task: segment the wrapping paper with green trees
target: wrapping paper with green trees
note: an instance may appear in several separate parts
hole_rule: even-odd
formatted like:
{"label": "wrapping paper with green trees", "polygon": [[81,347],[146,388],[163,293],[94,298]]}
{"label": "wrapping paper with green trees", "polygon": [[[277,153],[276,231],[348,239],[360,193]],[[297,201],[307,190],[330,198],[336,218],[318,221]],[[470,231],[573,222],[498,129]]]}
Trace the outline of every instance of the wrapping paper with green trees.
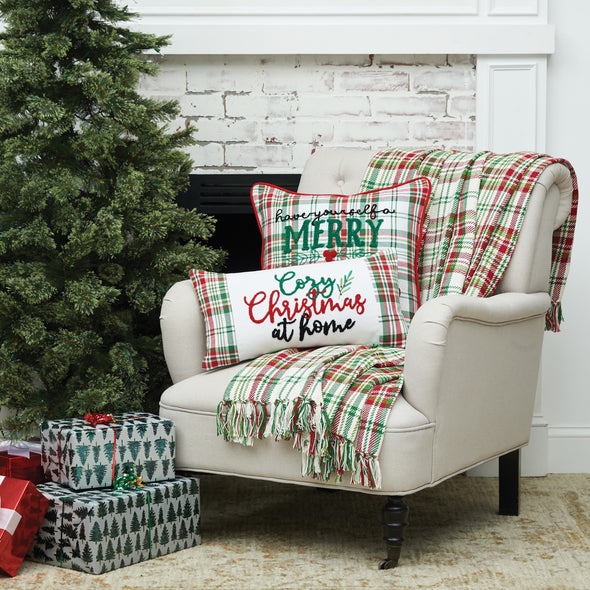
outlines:
{"label": "wrapping paper with green trees", "polygon": [[127,471],[132,471],[145,482],[169,480],[175,478],[175,430],[173,422],[148,413],[127,413],[114,416],[115,422],[93,426],[84,420],[78,418],[42,422],[40,426],[42,449],[42,465],[47,479],[56,483],[64,484],[74,490],[112,487],[116,477]]}
{"label": "wrapping paper with green trees", "polygon": [[34,561],[89,573],[99,574],[201,544],[200,525],[200,488],[198,478],[180,477],[170,481],[148,484],[135,490],[88,490],[76,493],[63,486],[50,482],[38,485],[38,490],[50,500],[50,507],[28,553],[28,558]]}

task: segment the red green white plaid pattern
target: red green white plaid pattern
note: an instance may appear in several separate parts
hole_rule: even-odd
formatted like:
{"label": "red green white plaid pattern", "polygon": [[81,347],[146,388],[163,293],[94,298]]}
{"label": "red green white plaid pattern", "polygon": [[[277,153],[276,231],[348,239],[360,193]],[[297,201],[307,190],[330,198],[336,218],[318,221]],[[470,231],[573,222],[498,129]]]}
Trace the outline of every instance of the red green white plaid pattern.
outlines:
{"label": "red green white plaid pattern", "polygon": [[403,348],[373,347],[348,345],[324,347],[313,349],[289,349],[260,357],[250,362],[233,379],[218,409],[218,434],[231,441],[252,446],[254,439],[272,436],[276,439],[293,440],[293,447],[302,452],[302,474],[326,480],[334,473],[339,480],[345,471],[352,473],[352,481],[364,486],[380,487],[380,473],[375,448],[380,448],[388,411],[402,388],[404,352]]}
{"label": "red green white plaid pattern", "polygon": [[235,364],[240,362],[233,321],[231,303],[225,275],[203,271],[191,268],[190,276],[194,285],[201,310],[210,310],[211,312],[204,316],[207,347],[206,353],[202,365],[204,370],[210,370],[221,366]]}
{"label": "red green white plaid pattern", "polygon": [[571,211],[564,224],[554,232],[550,292],[552,303],[546,323],[548,329],[558,332],[561,319],[561,298],[568,271],[577,211],[578,190],[575,172],[568,161],[539,154],[522,152],[502,155],[484,152],[474,154],[455,151],[395,149],[383,151],[375,156],[369,166],[361,187],[362,190],[370,190],[393,183],[404,182],[415,176],[428,176],[432,184],[432,193],[427,217],[424,244],[421,256],[419,273],[422,299],[426,300],[443,294],[462,293],[477,296],[489,296],[494,292],[509,262],[516,243],[528,201],[538,177],[549,163],[562,163],[571,171],[574,189]]}
{"label": "red green white plaid pattern", "polygon": [[352,195],[293,193],[269,184],[257,184],[252,187],[251,198],[262,236],[262,268],[273,268],[319,262],[335,259],[364,257],[373,252],[389,248],[396,248],[401,295],[400,304],[405,317],[409,322],[420,303],[417,267],[423,232],[422,226],[430,192],[430,181],[426,178],[413,178],[409,181]]}
{"label": "red green white plaid pattern", "polygon": [[[235,314],[240,313],[249,316],[243,301],[244,292],[231,291],[228,280],[237,276],[246,277],[245,283],[253,286],[254,292],[264,281],[264,276],[275,275],[280,271],[271,269],[231,275],[192,269],[190,274],[204,319],[207,347],[202,367],[206,370],[237,363],[256,356],[261,352],[269,352],[294,346],[285,340],[278,340],[270,335],[274,324],[269,325],[262,333],[252,330],[255,326],[247,323],[246,331],[238,332]],[[364,300],[363,307],[373,304],[376,313],[361,313],[350,317],[354,325],[368,329],[355,338],[351,338],[351,331],[336,331],[328,336],[322,334],[313,337],[318,342],[336,344],[356,343],[400,347],[405,345],[407,325],[399,305],[399,289],[395,253],[393,249],[387,249],[355,261],[348,260],[317,265],[301,265],[295,269],[292,283],[318,271],[323,277],[337,279],[349,270],[351,276],[354,269],[366,265],[367,272],[360,278],[352,278],[350,282],[358,281],[353,292]],[[340,317],[329,311],[322,315],[313,316],[321,321]],[[245,334],[248,344],[256,343],[256,354],[247,354],[253,348],[240,345]],[[298,346],[314,346],[313,341],[305,340]],[[277,315],[283,312],[279,301]],[[299,320],[300,314],[292,321]]]}
{"label": "red green white plaid pattern", "polygon": [[379,344],[384,346],[399,347],[404,347],[407,330],[407,325],[401,307],[401,288],[399,284],[399,269],[397,264],[396,255],[393,249],[387,249],[369,256],[365,259],[370,272],[372,283],[372,290],[380,309],[379,320],[381,327],[379,334]]}

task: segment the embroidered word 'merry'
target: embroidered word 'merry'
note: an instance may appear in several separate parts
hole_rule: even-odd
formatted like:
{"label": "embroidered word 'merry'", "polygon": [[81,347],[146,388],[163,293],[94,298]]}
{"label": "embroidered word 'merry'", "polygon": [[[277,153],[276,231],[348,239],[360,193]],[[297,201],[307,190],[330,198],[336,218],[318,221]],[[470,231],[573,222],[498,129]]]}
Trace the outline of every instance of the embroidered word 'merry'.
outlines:
{"label": "embroidered word 'merry'", "polygon": [[[364,247],[377,248],[378,240],[378,231],[384,220],[367,218],[363,220],[349,217],[344,222],[340,219],[332,218],[321,220],[313,220],[308,219],[302,222],[298,230],[292,225],[285,225],[284,230],[283,253],[287,254],[300,245],[301,250],[305,251],[310,249],[341,247]],[[342,238],[343,229],[346,229],[346,239]]]}

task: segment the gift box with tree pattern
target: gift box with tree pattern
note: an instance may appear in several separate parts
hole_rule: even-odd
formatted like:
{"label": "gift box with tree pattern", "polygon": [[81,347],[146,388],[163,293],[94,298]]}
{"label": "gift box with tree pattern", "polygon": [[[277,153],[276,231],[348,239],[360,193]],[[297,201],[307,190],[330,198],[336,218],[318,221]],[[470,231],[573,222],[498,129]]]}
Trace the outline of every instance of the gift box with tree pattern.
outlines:
{"label": "gift box with tree pattern", "polygon": [[113,490],[90,490],[74,492],[63,486],[50,482],[38,486],[39,491],[50,500],[50,506],[26,557],[34,561],[89,573],[99,574],[201,544],[200,525],[200,494],[199,479],[192,477],[179,477],[174,480],[148,484],[135,489]]}
{"label": "gift box with tree pattern", "polygon": [[142,479],[144,483],[168,480],[175,478],[175,430],[173,422],[148,413],[128,413],[113,416],[114,420],[94,425],[86,420],[77,418],[42,422],[40,426],[42,453],[42,464],[47,480],[65,485],[74,490],[112,487],[116,478],[129,470]]}

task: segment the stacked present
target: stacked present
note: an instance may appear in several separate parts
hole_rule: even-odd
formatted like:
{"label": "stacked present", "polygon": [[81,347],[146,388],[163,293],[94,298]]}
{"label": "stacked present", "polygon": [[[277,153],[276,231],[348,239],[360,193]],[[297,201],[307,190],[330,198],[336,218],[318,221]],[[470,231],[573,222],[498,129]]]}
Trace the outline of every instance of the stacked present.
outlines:
{"label": "stacked present", "polygon": [[49,505],[49,500],[35,489],[35,485],[29,481],[0,475],[0,571],[12,577],[16,574],[41,523]]}
{"label": "stacked present", "polygon": [[50,502],[38,492],[34,484],[45,481],[41,466],[40,445],[21,441],[1,441],[0,446],[0,572],[13,577],[17,572],[38,529]]}
{"label": "stacked present", "polygon": [[40,445],[34,443],[5,441],[0,444],[0,475],[13,478],[27,480],[33,483],[41,483],[45,481],[43,470],[41,464],[41,450]]}
{"label": "stacked present", "polygon": [[32,561],[98,574],[200,544],[199,479],[190,477],[176,477],[174,467],[175,445],[175,430],[172,422],[148,413],[116,415],[90,415],[86,418],[45,422],[40,425],[41,443],[41,462],[48,482],[37,485],[38,491],[49,500],[49,507],[27,555]]}
{"label": "stacked present", "polygon": [[168,480],[175,478],[174,460],[175,452],[175,431],[173,422],[148,413],[127,413],[113,417],[108,414],[91,414],[82,419],[57,420],[44,422],[40,425],[42,466],[48,480],[65,485],[73,490],[96,489],[114,486],[116,478],[134,469],[136,474],[144,483]]}
{"label": "stacked present", "polygon": [[199,482],[197,478],[180,477],[173,480],[149,484],[133,490],[87,490],[75,493],[64,486],[51,482],[37,486],[43,495],[50,499],[51,504],[27,557],[33,560],[89,573],[99,574],[200,544]]}

